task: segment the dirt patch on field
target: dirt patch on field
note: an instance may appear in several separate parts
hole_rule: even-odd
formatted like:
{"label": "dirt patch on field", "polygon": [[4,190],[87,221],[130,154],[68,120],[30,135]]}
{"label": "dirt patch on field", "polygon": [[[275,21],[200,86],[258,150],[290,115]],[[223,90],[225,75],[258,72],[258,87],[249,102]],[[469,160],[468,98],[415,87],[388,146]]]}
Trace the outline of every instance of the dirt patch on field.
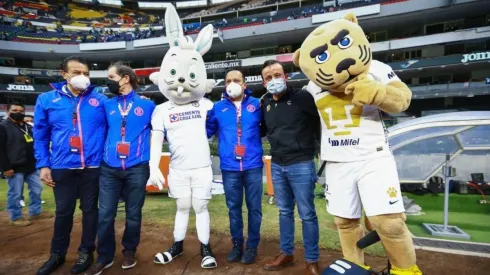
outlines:
{"label": "dirt patch on field", "polygon": [[[278,252],[278,243],[271,241],[263,241],[259,248],[259,257],[257,263],[247,266],[237,263],[228,263],[225,258],[230,248],[229,237],[224,235],[212,235],[212,246],[218,261],[218,268],[213,270],[204,270],[200,268],[199,243],[195,235],[189,234],[185,242],[185,254],[168,265],[162,266],[153,264],[154,253],[167,249],[173,240],[172,233],[172,228],[163,228],[151,225],[144,225],[140,246],[137,253],[138,265],[133,269],[124,271],[120,268],[122,261],[120,239],[124,227],[124,223],[117,223],[118,248],[114,266],[103,273],[109,275],[122,274],[135,275],[165,274],[169,275],[180,274],[215,274],[255,274],[302,274],[304,269],[303,249],[298,247],[296,253],[296,261],[294,266],[277,272],[267,272],[262,269],[264,262]],[[16,228],[8,226],[8,214],[3,210],[0,214],[0,274],[18,275],[34,274],[39,266],[47,259],[53,230],[53,219],[37,221],[32,225],[24,228]],[[417,251],[419,265],[426,275],[444,275],[448,274],[469,275],[480,275],[489,274],[490,266],[490,259],[423,251]],[[71,244],[65,265],[53,274],[70,274],[70,270],[76,258],[76,252],[80,241],[81,231],[81,222],[76,220],[71,237]],[[334,260],[342,257],[340,252],[326,250],[322,250],[320,262],[322,269]],[[383,269],[386,264],[386,259],[366,256],[367,263],[378,269]]]}

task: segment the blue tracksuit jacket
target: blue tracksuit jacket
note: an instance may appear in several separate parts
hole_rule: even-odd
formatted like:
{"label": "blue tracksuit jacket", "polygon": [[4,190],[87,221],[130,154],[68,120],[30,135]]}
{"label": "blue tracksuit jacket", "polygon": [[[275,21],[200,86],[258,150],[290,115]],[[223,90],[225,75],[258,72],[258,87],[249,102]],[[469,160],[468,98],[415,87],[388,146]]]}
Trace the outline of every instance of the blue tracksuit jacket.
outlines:
{"label": "blue tracksuit jacket", "polygon": [[[133,91],[127,95],[116,96],[106,101],[104,105],[108,124],[108,133],[104,148],[104,161],[108,166],[122,169],[126,169],[141,163],[150,161],[150,144],[151,118],[155,105],[153,101],[142,98]],[[126,117],[126,126],[124,142],[129,143],[130,150],[129,155],[125,160],[118,157],[117,150],[117,144],[122,142],[121,130],[122,122],[122,116],[119,108],[119,104],[123,111],[131,106]]]}
{"label": "blue tracksuit jacket", "polygon": [[[100,166],[103,153],[103,146],[106,134],[106,122],[104,110],[104,102],[108,99],[105,95],[93,91],[96,86],[91,86],[84,92],[75,98],[66,87],[66,82],[51,83],[54,90],[42,94],[38,96],[34,113],[34,127],[33,131],[34,137],[35,156],[37,161],[37,168],[48,167],[52,169],[68,169]],[[74,153],[70,151],[70,137],[75,136],[80,137],[81,143],[81,148],[80,152]],[[74,126],[73,113],[76,113],[77,118]]]}
{"label": "blue tracksuit jacket", "polygon": [[259,99],[250,96],[250,91],[246,90],[241,105],[242,136],[240,144],[245,147],[245,154],[242,160],[235,159],[235,147],[238,141],[237,126],[237,109],[235,105],[227,96],[213,106],[213,109],[208,112],[208,117],[206,125],[208,137],[209,138],[218,133],[219,148],[220,166],[222,170],[229,171],[242,171],[250,169],[263,167],[263,163],[262,159],[263,151],[261,141],[261,132],[260,125],[262,117]]}

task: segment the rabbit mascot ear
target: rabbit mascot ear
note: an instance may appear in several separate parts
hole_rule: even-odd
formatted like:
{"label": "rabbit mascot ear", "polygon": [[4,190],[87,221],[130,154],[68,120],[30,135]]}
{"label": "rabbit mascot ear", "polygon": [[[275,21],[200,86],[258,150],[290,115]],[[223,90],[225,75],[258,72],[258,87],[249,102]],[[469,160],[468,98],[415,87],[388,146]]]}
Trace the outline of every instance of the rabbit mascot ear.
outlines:
{"label": "rabbit mascot ear", "polygon": [[168,5],[166,9],[165,18],[165,22],[166,36],[170,47],[179,46],[178,41],[180,38],[184,38],[184,34],[182,25],[179,17],[177,12],[173,6],[174,5]]}
{"label": "rabbit mascot ear", "polygon": [[201,30],[195,42],[191,37],[184,36],[182,25],[179,17],[173,5],[168,5],[165,16],[165,25],[167,38],[170,48],[163,59],[159,73],[150,74],[150,80],[157,85],[166,98],[175,103],[180,105],[199,100],[214,87],[214,80],[208,80],[205,65],[202,56],[211,48],[213,37],[213,25],[208,25]]}
{"label": "rabbit mascot ear", "polygon": [[213,36],[213,32],[214,28],[211,24],[209,24],[201,30],[194,44],[194,49],[201,54],[202,57],[207,51],[211,48]]}

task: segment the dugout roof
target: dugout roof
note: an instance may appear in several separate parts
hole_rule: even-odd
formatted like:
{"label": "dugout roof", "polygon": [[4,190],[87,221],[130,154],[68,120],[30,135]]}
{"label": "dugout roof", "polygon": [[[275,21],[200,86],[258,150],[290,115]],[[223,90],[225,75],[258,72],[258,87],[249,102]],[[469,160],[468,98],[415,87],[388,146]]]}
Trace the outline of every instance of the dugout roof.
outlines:
{"label": "dugout roof", "polygon": [[441,169],[448,153],[451,157],[450,164],[457,169],[457,175],[454,179],[466,181],[471,179],[471,173],[483,173],[487,182],[490,177],[490,111],[470,111],[439,114],[419,118],[400,123],[389,128],[389,141],[396,160],[401,183],[426,183],[432,176],[441,176]]}

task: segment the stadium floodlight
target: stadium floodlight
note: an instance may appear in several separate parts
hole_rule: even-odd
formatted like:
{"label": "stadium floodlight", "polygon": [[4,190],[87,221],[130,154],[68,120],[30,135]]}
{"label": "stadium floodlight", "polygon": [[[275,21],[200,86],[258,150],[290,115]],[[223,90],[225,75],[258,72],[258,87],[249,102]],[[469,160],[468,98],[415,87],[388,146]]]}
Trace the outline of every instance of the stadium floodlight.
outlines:
{"label": "stadium floodlight", "polygon": [[171,3],[159,2],[138,2],[138,7],[142,9],[166,9],[166,7]]}
{"label": "stadium floodlight", "polygon": [[235,0],[211,0],[211,4],[219,4],[223,3],[237,1]]}
{"label": "stadium floodlight", "polygon": [[186,8],[193,7],[206,6],[207,4],[207,0],[198,0],[194,1],[176,2],[176,7],[179,8]]}

